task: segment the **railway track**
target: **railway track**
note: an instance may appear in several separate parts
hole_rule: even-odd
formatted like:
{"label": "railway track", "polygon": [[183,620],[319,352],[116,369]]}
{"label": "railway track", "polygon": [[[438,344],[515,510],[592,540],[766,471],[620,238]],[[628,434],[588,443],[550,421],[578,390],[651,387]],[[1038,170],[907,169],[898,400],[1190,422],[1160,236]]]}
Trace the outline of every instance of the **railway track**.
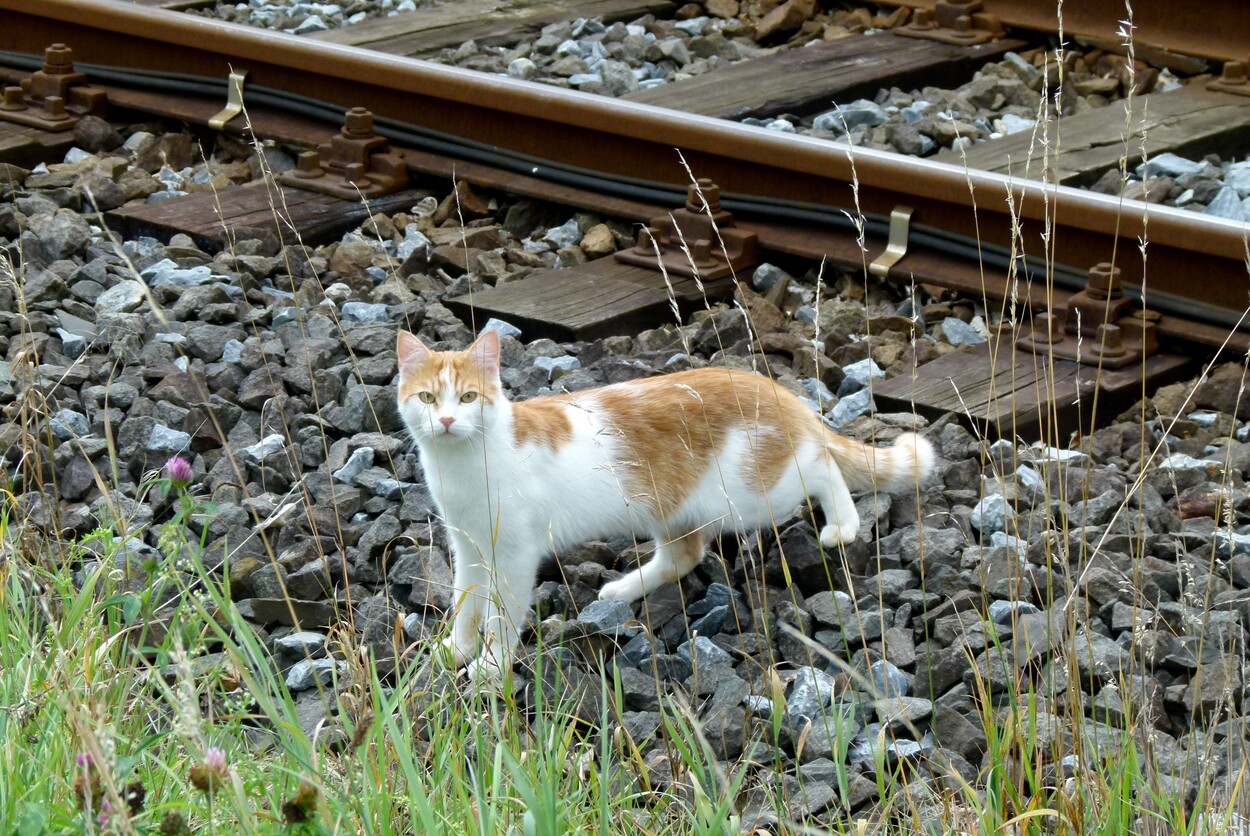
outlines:
{"label": "railway track", "polygon": [[[508,389],[523,396],[713,363],[773,363],[783,384],[837,411],[830,419],[851,435],[889,439],[920,417],[948,462],[919,503],[860,501],[865,533],[841,555],[847,578],[835,578],[804,522],[721,550],[700,573],[642,606],[656,644],[620,648],[688,687],[695,639],[682,605],[698,600],[701,630],[732,650],[743,684],[812,670],[811,641],[860,668],[905,680],[918,728],[932,727],[948,764],[924,775],[978,781],[973,689],[998,658],[983,626],[1037,615],[1019,635],[1022,677],[1073,642],[1129,669],[1105,634],[1149,629],[1158,651],[1154,733],[1196,736],[1185,752],[1200,760],[1215,740],[1231,760],[1238,731],[1211,733],[1221,713],[1203,678],[1221,653],[1245,656],[1232,634],[1208,635],[1183,590],[1193,576],[1243,621],[1248,534],[1214,519],[1245,514],[1244,495],[1210,492],[1213,448],[1237,467],[1240,369],[1226,365],[1191,400],[1161,386],[1250,347],[1241,319],[1250,285],[1245,224],[1075,187],[1164,154],[1244,156],[1250,98],[1236,92],[1245,17],[1211,5],[1220,36],[1206,39],[1169,4],[1137,2],[1139,56],[1184,76],[1183,87],[1135,95],[1129,141],[1121,106],[1040,121],[1061,136],[1024,179],[1017,172],[1032,143],[1012,135],[920,159],[742,124],[740,119],[802,119],[888,86],[964,85],[986,64],[1045,47],[1048,21],[1030,15],[1030,3],[983,3],[1003,28],[981,44],[952,45],[889,32],[780,51],[614,99],[419,61],[475,33],[500,45],[587,10],[625,23],[675,3],[487,4],[498,16],[385,19],[310,40],[174,13],[199,1],[1,0],[0,80],[62,98],[60,105],[9,91],[0,110],[0,233],[30,300],[1,313],[0,453],[10,457],[22,515],[51,537],[85,537],[114,502],[144,527],[169,507],[136,501],[144,475],[184,451],[219,510],[203,529],[208,564],[229,574],[238,613],[286,642],[299,627],[354,624],[385,677],[400,676],[401,641],[425,641],[450,606],[448,561],[392,402],[394,324],[454,347],[493,317],[504,331]],[[535,604],[542,636],[574,644],[598,585],[640,553],[637,545],[593,544],[543,576]],[[795,801],[788,816],[826,823],[875,803],[874,759],[923,770],[934,738],[897,727],[886,755],[862,734],[848,797]],[[741,693],[709,691],[700,718],[719,762],[747,757]],[[626,737],[654,734],[651,679],[626,675]],[[1079,712],[1120,717],[1100,670],[1077,667]],[[1011,444],[1037,438],[1060,446],[1145,397],[1151,416],[1087,435],[1083,453]],[[771,638],[729,626],[730,614],[774,608],[789,594],[794,608],[766,618],[798,626]],[[1111,56],[1118,37],[1102,7],[1069,17],[1071,29]],[[335,726],[313,687],[299,685],[305,731]],[[796,768],[802,746],[837,759],[836,740],[786,738],[785,769]],[[1174,446],[1165,466],[1142,459],[1136,431]],[[1057,615],[1099,624],[1038,645]],[[867,615],[859,637],[839,626],[845,602]],[[132,546],[136,563],[158,545],[154,524]],[[326,647],[316,676],[346,676]],[[1148,625],[1124,616],[1125,598],[1152,614]],[[40,414],[39,432],[23,434],[14,415]],[[770,808],[757,800],[740,806],[764,823]],[[63,123],[89,113],[90,134]],[[1011,486],[983,498],[992,477]],[[588,657],[610,646],[590,635]],[[1110,499],[1136,514],[1120,520]]]}
{"label": "railway track", "polygon": [[[641,91],[635,101],[610,101],[409,60],[401,54],[451,43],[467,31],[385,18],[340,31],[344,40],[365,43],[369,50],[257,31],[122,3],[49,1],[35,11],[10,1],[14,22],[4,46],[34,55],[52,38],[71,42],[82,66],[116,64],[105,56],[126,55],[132,72],[169,72],[175,66],[208,95],[193,100],[170,89],[136,91],[98,79],[119,105],[204,125],[226,102],[228,68],[246,68],[250,127],[259,135],[310,148],[327,139],[323,122],[350,106],[371,110],[378,130],[406,154],[406,167],[416,175],[460,176],[476,184],[602,211],[643,224],[680,205],[691,175],[714,182],[740,229],[758,239],[761,251],[860,269],[866,264],[908,282],[944,286],[1002,304],[1059,310],[1099,264],[1110,264],[1132,297],[1145,281],[1153,317],[1146,327],[1164,341],[1245,348],[1250,335],[1234,326],[1247,296],[1243,226],[1053,184],[1081,182],[1172,148],[1191,155],[1237,147],[1250,123],[1250,98],[1199,84],[1138,99],[1150,122],[1137,145],[1114,138],[1124,125],[1107,114],[1086,114],[1069,120],[1080,140],[1037,163],[1046,184],[1012,176],[1038,140],[1035,132],[950,152],[937,163],[743,127],[725,120],[703,117],[813,110],[818,103],[862,94],[874,84],[909,84],[920,78],[966,79],[979,65],[1025,43],[1004,36],[1001,21],[1016,21],[1008,10],[988,19],[992,35],[969,47],[885,34],[776,54],[673,85]],[[559,310],[544,310],[528,288],[518,286],[474,300],[483,312],[561,326]],[[1191,28],[1150,6],[1138,12],[1146,48],[1170,55]],[[638,322],[664,308],[661,287],[654,285],[637,312],[622,311],[616,320]],[[910,224],[896,227],[903,259],[886,267],[892,214],[910,209]],[[612,274],[596,298],[638,298]],[[622,16],[663,7],[616,3],[596,10]],[[540,9],[520,26],[523,31],[572,9]],[[1075,336],[1042,341],[1075,359]],[[1178,364],[1155,359],[1149,376],[1164,380]],[[1232,54],[1219,41],[1203,48],[1214,59]],[[1082,33],[1106,41],[1107,35],[1078,19]],[[782,94],[763,78],[794,80]],[[487,29],[504,40],[504,22],[486,22]],[[1128,319],[1121,324],[1131,343],[1139,327]],[[566,280],[575,283],[599,271],[591,266]],[[225,131],[240,134],[242,119],[227,122]],[[931,24],[920,16],[909,25],[920,30]],[[941,398],[931,408],[938,413],[952,404]],[[299,99],[308,89],[317,91],[316,102]],[[30,71],[9,69],[11,83]],[[1195,273],[1219,280],[1193,283]],[[564,291],[541,298],[564,302]],[[1085,340],[1098,336],[1087,323]],[[1005,416],[1021,430],[1019,415]]]}

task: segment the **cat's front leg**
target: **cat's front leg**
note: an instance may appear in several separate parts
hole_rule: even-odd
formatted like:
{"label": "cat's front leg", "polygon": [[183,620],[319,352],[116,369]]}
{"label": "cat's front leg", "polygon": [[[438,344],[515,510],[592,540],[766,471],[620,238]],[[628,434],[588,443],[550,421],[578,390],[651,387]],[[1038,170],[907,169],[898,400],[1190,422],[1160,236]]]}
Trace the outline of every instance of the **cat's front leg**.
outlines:
{"label": "cat's front leg", "polygon": [[469,664],[467,671],[469,677],[483,687],[498,687],[505,673],[510,669],[525,619],[528,614],[538,567],[546,550],[537,544],[542,541],[509,542],[501,541],[496,547],[493,567],[491,595],[483,607],[481,626],[484,647],[481,654]]}
{"label": "cat's front leg", "polygon": [[443,642],[444,649],[448,652],[455,667],[461,667],[478,653],[481,621],[491,590],[491,575],[475,545],[467,537],[453,532],[449,538],[452,544],[454,565],[453,596],[453,619],[451,633]]}

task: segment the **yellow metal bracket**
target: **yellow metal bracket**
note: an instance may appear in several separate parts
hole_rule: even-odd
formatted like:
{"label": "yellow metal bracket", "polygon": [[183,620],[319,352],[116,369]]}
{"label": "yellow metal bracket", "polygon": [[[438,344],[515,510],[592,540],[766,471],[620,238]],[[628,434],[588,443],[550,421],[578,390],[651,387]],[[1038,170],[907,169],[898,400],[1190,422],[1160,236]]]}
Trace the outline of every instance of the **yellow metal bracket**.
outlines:
{"label": "yellow metal bracket", "polygon": [[228,94],[226,107],[210,119],[208,123],[210,128],[217,131],[223,130],[226,124],[243,111],[243,94],[244,86],[249,70],[231,70],[228,81]]}
{"label": "yellow metal bracket", "polygon": [[891,268],[906,255],[908,245],[909,229],[911,216],[914,210],[910,207],[899,206],[891,212],[888,244],[884,252],[869,265],[869,270],[872,275],[883,278],[887,277]]}

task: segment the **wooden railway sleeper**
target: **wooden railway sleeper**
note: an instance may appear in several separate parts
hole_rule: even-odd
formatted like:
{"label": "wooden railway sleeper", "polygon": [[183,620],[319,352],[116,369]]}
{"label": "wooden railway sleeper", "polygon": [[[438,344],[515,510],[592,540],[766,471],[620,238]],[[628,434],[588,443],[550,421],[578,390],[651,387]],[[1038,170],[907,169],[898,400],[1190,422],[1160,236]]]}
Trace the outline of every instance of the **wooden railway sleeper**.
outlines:
{"label": "wooden railway sleeper", "polygon": [[407,187],[409,183],[407,167],[402,152],[390,150],[388,140],[373,133],[373,114],[362,106],[347,111],[341,131],[316,150],[302,152],[299,156],[296,169],[282,175],[281,182],[292,187],[313,191],[347,200],[370,199],[397,192]]}
{"label": "wooden railway sleeper", "polygon": [[933,9],[916,9],[909,24],[894,30],[898,35],[927,39],[962,46],[970,46],[984,43],[1001,38],[1005,35],[1005,30],[1000,20],[994,15],[983,11],[982,0],[937,0]]}
{"label": "wooden railway sleeper", "polygon": [[1031,332],[1016,339],[1017,347],[1039,354],[1048,354],[1080,363],[1114,369],[1141,362],[1159,351],[1157,327],[1159,313],[1138,308],[1122,291],[1119,269],[1101,262],[1090,270],[1086,288],[1072,296],[1065,307],[1035,315]]}
{"label": "wooden railway sleeper", "polygon": [[657,251],[664,271],[672,275],[710,281],[738,274],[757,265],[757,235],[735,227],[732,214],[720,207],[719,187],[709,179],[701,179],[689,187],[686,204],[668,215],[650,219],[646,228],[640,230],[636,245],[628,250],[617,251],[615,258],[620,262],[659,270]]}
{"label": "wooden railway sleeper", "polygon": [[15,86],[5,86],[0,104],[0,119],[57,133],[72,129],[83,115],[103,116],[107,109],[107,96],[105,92],[88,84],[86,75],[74,70],[72,49],[64,44],[56,43],[46,49],[43,67]]}

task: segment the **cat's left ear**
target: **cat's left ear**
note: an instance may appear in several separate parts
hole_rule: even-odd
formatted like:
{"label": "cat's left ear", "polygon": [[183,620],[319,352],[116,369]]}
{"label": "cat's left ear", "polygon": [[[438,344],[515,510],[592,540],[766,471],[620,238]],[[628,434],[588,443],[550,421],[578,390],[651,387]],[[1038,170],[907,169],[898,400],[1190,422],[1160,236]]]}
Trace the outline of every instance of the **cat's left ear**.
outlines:
{"label": "cat's left ear", "polygon": [[469,349],[470,354],[479,362],[490,376],[494,377],[498,376],[500,369],[500,346],[498,332],[492,329],[483,331],[478,338]]}

